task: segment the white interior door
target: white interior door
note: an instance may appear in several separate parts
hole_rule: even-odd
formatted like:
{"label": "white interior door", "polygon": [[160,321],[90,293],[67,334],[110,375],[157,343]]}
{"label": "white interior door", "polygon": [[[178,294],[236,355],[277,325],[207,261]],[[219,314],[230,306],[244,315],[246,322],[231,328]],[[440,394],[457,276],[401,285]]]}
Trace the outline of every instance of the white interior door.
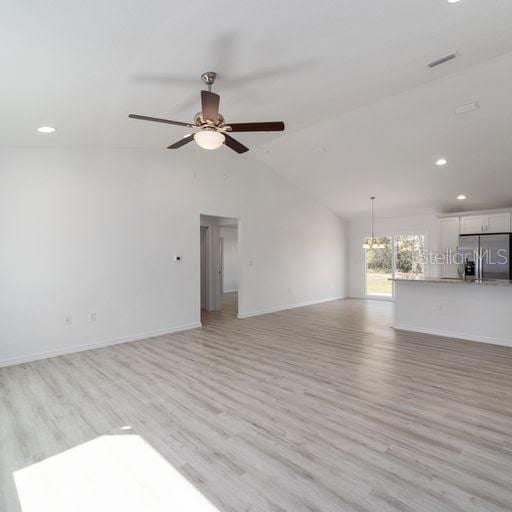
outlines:
{"label": "white interior door", "polygon": [[209,298],[208,311],[221,311],[221,280],[222,274],[221,261],[221,251],[220,247],[221,243],[220,231],[219,227],[215,225],[211,225],[209,228],[210,231],[209,236],[209,270],[210,274],[209,279]]}

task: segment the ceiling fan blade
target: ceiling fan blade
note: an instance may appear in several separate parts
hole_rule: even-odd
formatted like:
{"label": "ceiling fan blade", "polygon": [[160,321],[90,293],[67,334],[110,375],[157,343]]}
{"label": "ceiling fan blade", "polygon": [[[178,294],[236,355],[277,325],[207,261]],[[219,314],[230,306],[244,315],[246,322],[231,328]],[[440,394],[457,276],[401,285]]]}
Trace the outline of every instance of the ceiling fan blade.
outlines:
{"label": "ceiling fan blade", "polygon": [[194,134],[190,134],[181,139],[173,144],[167,147],[167,149],[177,149],[187,144],[193,140],[194,140]]}
{"label": "ceiling fan blade", "polygon": [[201,90],[202,113],[203,119],[207,119],[213,121],[217,121],[218,117],[219,111],[220,96],[216,94],[205,90]]}
{"label": "ceiling fan blade", "polygon": [[224,132],[225,139],[224,144],[235,151],[240,154],[247,152],[250,149],[245,146],[232,137],[225,133]]}
{"label": "ceiling fan blade", "polygon": [[253,123],[231,123],[226,125],[231,127],[231,132],[253,132],[276,131],[284,131],[285,127],[284,122],[257,122]]}
{"label": "ceiling fan blade", "polygon": [[180,126],[192,127],[196,127],[196,125],[194,124],[176,121],[146,116],[134,114],[129,114],[129,118],[142,120],[156,122],[163,123]]}

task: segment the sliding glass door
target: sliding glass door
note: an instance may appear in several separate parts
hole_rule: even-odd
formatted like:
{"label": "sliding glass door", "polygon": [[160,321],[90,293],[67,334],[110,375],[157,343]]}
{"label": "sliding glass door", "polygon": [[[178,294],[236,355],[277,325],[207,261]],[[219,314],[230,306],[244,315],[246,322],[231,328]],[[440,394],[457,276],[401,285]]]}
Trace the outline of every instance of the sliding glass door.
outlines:
{"label": "sliding glass door", "polygon": [[392,299],[393,295],[393,283],[391,279],[395,277],[402,278],[417,279],[424,276],[424,263],[425,239],[424,235],[399,235],[391,237],[383,237],[378,240],[384,248],[371,248],[365,250],[365,293],[369,297]]}
{"label": "sliding glass door", "polygon": [[393,284],[390,280],[393,276],[393,238],[389,237],[378,238],[378,243],[383,245],[385,248],[372,248],[366,249],[366,295],[376,297],[391,298],[393,294]]}
{"label": "sliding glass door", "polygon": [[400,235],[395,238],[395,267],[394,276],[400,278],[416,279],[424,277],[424,265],[423,259],[425,248],[425,240],[423,235]]}

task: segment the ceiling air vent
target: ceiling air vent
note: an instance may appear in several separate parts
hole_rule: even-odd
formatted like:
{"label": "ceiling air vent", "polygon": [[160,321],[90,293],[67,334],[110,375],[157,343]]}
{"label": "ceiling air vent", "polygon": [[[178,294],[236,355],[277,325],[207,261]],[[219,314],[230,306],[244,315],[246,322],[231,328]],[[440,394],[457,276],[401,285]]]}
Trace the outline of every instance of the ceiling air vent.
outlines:
{"label": "ceiling air vent", "polygon": [[454,110],[457,115],[468,113],[479,109],[480,107],[479,103],[480,102],[477,101],[469,103],[463,105],[459,105],[455,106]]}
{"label": "ceiling air vent", "polygon": [[428,64],[428,67],[433,68],[434,68],[440,65],[455,59],[456,57],[456,53],[452,53],[448,55],[447,55]]}

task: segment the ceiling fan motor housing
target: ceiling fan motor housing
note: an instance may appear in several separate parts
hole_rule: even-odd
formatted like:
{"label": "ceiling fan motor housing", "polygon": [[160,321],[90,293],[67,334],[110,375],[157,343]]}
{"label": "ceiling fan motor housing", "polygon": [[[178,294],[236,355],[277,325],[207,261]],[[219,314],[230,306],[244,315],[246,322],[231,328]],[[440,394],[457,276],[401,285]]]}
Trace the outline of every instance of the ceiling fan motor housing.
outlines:
{"label": "ceiling fan motor housing", "polygon": [[219,112],[217,115],[217,119],[214,123],[213,120],[205,120],[203,117],[203,112],[199,112],[195,115],[194,120],[195,123],[198,127],[203,126],[208,126],[206,125],[215,126],[219,126],[224,124],[224,118]]}

